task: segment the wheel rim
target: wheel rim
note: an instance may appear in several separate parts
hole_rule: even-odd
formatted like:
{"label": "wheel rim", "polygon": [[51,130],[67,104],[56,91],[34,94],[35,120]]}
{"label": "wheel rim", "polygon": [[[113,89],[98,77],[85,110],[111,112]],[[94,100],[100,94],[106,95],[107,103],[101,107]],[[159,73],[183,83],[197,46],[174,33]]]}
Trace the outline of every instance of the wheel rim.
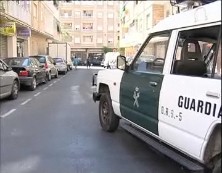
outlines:
{"label": "wheel rim", "polygon": [[110,117],[109,114],[109,107],[107,102],[105,100],[102,105],[101,113],[102,117],[100,118],[102,118],[102,122],[105,124],[109,124]]}
{"label": "wheel rim", "polygon": [[33,88],[36,88],[36,80],[37,79],[33,78]]}
{"label": "wheel rim", "polygon": [[51,78],[51,73],[49,73],[48,75],[48,79],[50,82]]}
{"label": "wheel rim", "polygon": [[15,97],[18,93],[18,85],[16,81],[13,86],[13,90],[12,93]]}

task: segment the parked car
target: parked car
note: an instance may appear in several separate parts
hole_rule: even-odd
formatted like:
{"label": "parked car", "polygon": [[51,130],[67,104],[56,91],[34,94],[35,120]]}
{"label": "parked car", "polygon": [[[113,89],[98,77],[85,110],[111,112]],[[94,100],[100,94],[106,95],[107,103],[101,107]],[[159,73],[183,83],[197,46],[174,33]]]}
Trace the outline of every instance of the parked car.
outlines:
{"label": "parked car", "polygon": [[56,63],[56,65],[55,65],[59,73],[61,73],[65,75],[67,73],[68,69],[68,67],[64,59],[62,58],[53,58],[53,59]]}
{"label": "parked car", "polygon": [[17,99],[18,95],[19,87],[20,89],[20,84],[18,74],[13,71],[4,61],[0,59],[0,99],[2,99],[8,97],[13,100],[13,99]]}
{"label": "parked car", "polygon": [[47,74],[47,78],[49,82],[52,78],[53,77],[58,78],[58,71],[55,65],[56,65],[56,63],[53,59],[53,58],[48,55],[36,55],[32,56],[28,56],[30,57],[37,58],[40,63],[44,65],[44,69],[45,67]]}
{"label": "parked car", "polygon": [[4,60],[8,66],[12,68],[12,70],[16,72],[18,74],[20,82],[21,85],[28,86],[31,91],[35,90],[37,85],[41,83],[45,83],[47,82],[47,78],[46,71],[44,68],[44,66],[40,64],[38,60],[36,58],[26,57],[14,57],[12,58],[5,58]]}

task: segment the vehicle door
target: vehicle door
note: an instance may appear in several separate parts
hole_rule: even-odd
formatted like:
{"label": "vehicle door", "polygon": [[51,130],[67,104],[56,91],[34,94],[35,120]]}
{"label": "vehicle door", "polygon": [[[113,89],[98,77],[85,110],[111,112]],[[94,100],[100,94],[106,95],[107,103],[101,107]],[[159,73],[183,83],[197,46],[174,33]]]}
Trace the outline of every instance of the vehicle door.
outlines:
{"label": "vehicle door", "polygon": [[160,95],[159,110],[159,137],[163,140],[196,158],[202,159],[205,148],[210,135],[215,127],[221,126],[221,43],[221,37],[220,35],[221,31],[220,27],[221,23],[215,24],[200,26],[179,29],[175,32],[178,32],[175,46],[172,51],[172,56],[171,65],[168,74],[165,73]]}
{"label": "vehicle door", "polygon": [[160,33],[155,35],[151,35],[145,42],[137,54],[128,71],[124,73],[121,81],[120,88],[120,107],[121,115],[132,122],[144,128],[154,134],[158,136],[158,108],[159,96],[163,78],[163,72],[162,74],[164,64],[165,56],[170,36],[170,32]]}
{"label": "vehicle door", "polygon": [[7,69],[9,68],[4,64],[5,63],[0,60],[0,97],[3,97],[5,94],[10,92],[11,90],[13,80],[13,76],[11,76],[9,71]]}

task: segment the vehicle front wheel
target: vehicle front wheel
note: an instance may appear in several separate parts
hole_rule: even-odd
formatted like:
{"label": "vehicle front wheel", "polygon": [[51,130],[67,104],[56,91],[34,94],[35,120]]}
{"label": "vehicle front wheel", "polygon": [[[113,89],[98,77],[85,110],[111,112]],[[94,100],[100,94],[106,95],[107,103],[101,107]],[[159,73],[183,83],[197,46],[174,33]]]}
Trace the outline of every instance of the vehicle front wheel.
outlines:
{"label": "vehicle front wheel", "polygon": [[58,78],[58,71],[56,71],[55,78]]}
{"label": "vehicle front wheel", "polygon": [[33,91],[35,90],[37,85],[36,79],[37,78],[33,77],[31,87],[30,85],[30,90]]}
{"label": "vehicle front wheel", "polygon": [[102,127],[105,131],[112,132],[113,132],[118,128],[119,122],[119,117],[117,117],[114,113],[111,101],[110,95],[107,93],[105,93],[101,95],[99,106],[99,117],[100,123]]}
{"label": "vehicle front wheel", "polygon": [[15,80],[13,83],[10,97],[9,98],[13,100],[16,99],[17,99],[18,95],[19,88],[19,84],[18,81]]}
{"label": "vehicle front wheel", "polygon": [[49,82],[50,81],[51,81],[52,78],[51,73],[52,72],[48,72],[47,77]]}

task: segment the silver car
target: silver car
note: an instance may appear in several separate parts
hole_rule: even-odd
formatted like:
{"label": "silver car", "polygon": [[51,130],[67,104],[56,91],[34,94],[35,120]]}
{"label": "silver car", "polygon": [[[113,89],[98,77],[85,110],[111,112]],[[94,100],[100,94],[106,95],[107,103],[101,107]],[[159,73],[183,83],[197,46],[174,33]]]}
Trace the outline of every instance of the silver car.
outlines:
{"label": "silver car", "polygon": [[68,67],[64,59],[62,58],[53,58],[56,63],[56,65],[55,65],[58,70],[58,72],[64,74],[65,75],[67,73],[68,69]]}
{"label": "silver car", "polygon": [[16,99],[18,97],[18,93],[20,86],[19,77],[18,79],[18,74],[11,69],[4,61],[0,59],[0,99],[8,97],[11,99]]}

